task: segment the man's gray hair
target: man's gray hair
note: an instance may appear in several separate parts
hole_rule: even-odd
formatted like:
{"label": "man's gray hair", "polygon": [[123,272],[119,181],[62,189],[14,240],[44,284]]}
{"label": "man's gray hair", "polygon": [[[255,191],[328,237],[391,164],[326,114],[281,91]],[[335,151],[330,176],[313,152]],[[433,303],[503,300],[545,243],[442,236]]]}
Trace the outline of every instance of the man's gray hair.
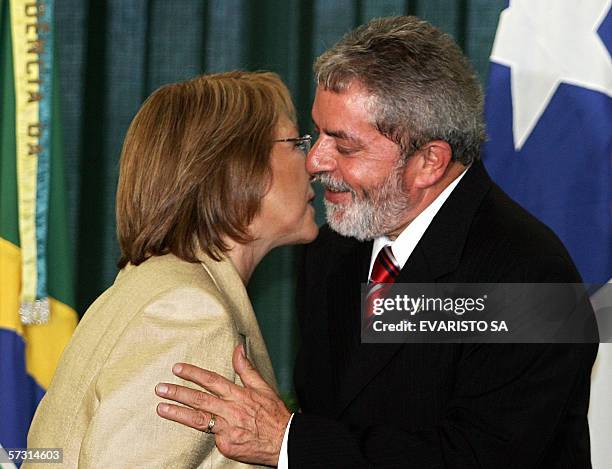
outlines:
{"label": "man's gray hair", "polygon": [[423,145],[432,140],[444,140],[452,147],[453,159],[466,165],[479,158],[481,143],[486,139],[482,114],[483,98],[481,87],[469,62],[451,37],[424,21],[412,16],[399,16],[375,19],[346,34],[341,40],[317,59],[314,66],[315,78],[318,85],[335,92],[343,92],[354,80],[365,87],[373,98],[372,109],[376,125],[379,131],[400,145],[404,155],[410,155]]}

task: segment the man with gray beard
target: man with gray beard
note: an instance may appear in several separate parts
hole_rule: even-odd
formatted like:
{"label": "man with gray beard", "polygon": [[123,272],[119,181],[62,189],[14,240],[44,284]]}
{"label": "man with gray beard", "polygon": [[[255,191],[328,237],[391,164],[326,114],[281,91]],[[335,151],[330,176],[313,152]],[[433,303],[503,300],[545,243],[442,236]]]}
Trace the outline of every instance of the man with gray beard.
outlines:
{"label": "man with gray beard", "polygon": [[325,189],[334,192],[349,192],[353,201],[345,206],[334,204],[325,197],[324,202],[329,225],[336,233],[363,241],[374,239],[381,233],[387,233],[397,218],[403,213],[408,201],[408,196],[403,192],[402,171],[404,163],[401,159],[381,185],[370,192],[364,190],[362,198],[348,185],[340,180],[336,180],[328,173],[322,173],[314,176],[314,180],[320,182]]}
{"label": "man with gray beard", "polygon": [[177,375],[205,387],[213,396],[175,385],[164,396],[192,408],[171,407],[160,415],[202,430],[213,430],[219,450],[226,456],[245,462],[300,468],[373,467],[438,468],[591,468],[587,416],[591,368],[598,348],[596,344],[361,344],[360,289],[382,262],[398,283],[447,283],[580,282],[580,278],[565,248],[551,231],[516,204],[492,182],[480,160],[480,146],[485,138],[480,87],[469,63],[449,36],[415,17],[379,18],[349,33],[315,62],[317,89],[311,115],[319,137],[306,159],[307,170],[323,185],[328,224],[307,250],[298,286],[298,309],[301,344],[296,364],[295,385],[301,410],[292,416],[239,351],[234,355],[234,366],[246,388],[187,364]]}

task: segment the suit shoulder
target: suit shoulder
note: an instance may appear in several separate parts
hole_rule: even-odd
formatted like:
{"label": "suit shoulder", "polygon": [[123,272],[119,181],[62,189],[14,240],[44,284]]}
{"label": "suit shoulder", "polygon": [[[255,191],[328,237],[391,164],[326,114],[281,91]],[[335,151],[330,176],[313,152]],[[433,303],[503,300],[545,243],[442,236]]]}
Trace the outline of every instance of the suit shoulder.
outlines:
{"label": "suit shoulder", "polygon": [[510,242],[510,246],[514,249],[516,254],[524,253],[529,255],[536,254],[554,256],[569,257],[564,245],[552,230],[503,192],[498,186],[494,185],[484,201],[481,213],[482,217],[480,221],[487,224],[490,235]]}
{"label": "suit shoulder", "polygon": [[215,280],[208,271],[200,262],[191,263],[178,258],[170,254],[152,258],[127,272],[124,279],[119,279],[119,284],[124,281],[137,288],[145,288],[149,293],[150,297],[164,292],[187,289],[197,291],[222,299],[223,295],[219,289]]}
{"label": "suit shoulder", "polygon": [[556,271],[560,273],[559,281],[580,282],[579,275],[571,258],[562,242],[552,230],[513,200],[497,186],[495,184],[484,199],[471,227],[466,249],[472,256],[475,252],[482,256],[488,258],[493,262],[502,263],[510,268],[518,266],[525,266],[529,269],[543,271]]}
{"label": "suit shoulder", "polygon": [[156,256],[151,258],[137,266],[131,266],[123,273],[118,278],[119,281],[126,281],[132,283],[138,283],[143,282],[148,284],[149,288],[165,288],[175,285],[215,285],[212,279],[202,267],[200,263],[191,263],[178,258],[171,254],[160,256]]}
{"label": "suit shoulder", "polygon": [[119,273],[115,282],[86,312],[82,322],[87,323],[89,318],[102,315],[107,316],[122,316],[121,322],[126,324],[133,315],[160,313],[160,317],[171,318],[170,311],[175,311],[175,320],[181,320],[209,317],[213,311],[218,319],[226,309],[225,299],[213,279],[200,263],[189,263],[171,255],[152,257],[138,266],[130,266]]}

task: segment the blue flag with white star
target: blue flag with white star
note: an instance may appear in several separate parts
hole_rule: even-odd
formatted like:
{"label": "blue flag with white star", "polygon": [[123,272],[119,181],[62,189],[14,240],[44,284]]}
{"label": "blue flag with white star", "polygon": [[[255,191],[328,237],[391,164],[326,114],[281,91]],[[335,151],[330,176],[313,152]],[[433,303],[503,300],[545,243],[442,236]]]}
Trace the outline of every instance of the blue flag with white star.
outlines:
{"label": "blue flag with white star", "polygon": [[485,109],[489,139],[484,150],[484,162],[493,179],[516,201],[556,232],[569,251],[585,282],[602,284],[612,278],[612,65],[610,54],[612,43],[612,17],[609,0],[586,0],[581,2],[562,0],[513,0],[501,15],[492,53]]}

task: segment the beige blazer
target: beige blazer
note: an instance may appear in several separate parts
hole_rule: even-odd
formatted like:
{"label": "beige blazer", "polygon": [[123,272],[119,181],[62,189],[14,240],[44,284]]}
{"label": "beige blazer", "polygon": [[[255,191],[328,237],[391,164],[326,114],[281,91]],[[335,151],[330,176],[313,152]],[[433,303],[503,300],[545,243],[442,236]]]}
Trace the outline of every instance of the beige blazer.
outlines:
{"label": "beige blazer", "polygon": [[[192,363],[218,373],[235,382],[241,383],[232,366],[232,353],[235,346],[244,341],[248,356],[267,382],[277,387],[266,347],[244,286],[232,263],[226,258],[218,262],[201,255],[202,262],[194,264],[183,261],[172,255],[151,258],[139,266],[128,266],[119,273],[113,285],[95,301],[85,314],[64,353],[48,391],[37,409],[28,437],[28,447],[46,448],[63,447],[63,468],[185,468],[252,467],[226,459],[216,449],[213,436],[158,417],[155,408],[161,400],[154,393],[155,384],[163,381],[195,386],[177,378],[171,372],[172,365],[179,361]],[[48,465],[29,465],[24,468],[48,468]]]}

